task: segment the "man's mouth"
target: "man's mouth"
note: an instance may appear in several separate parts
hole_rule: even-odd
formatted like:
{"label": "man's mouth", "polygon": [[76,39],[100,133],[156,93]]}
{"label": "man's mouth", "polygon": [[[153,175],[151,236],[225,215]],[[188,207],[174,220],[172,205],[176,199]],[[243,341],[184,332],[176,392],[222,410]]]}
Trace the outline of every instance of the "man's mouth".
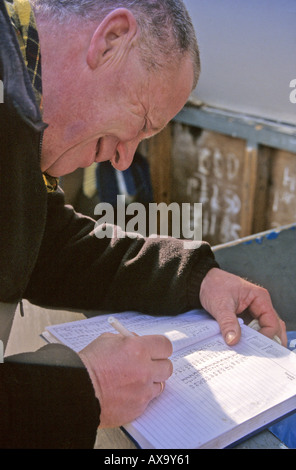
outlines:
{"label": "man's mouth", "polygon": [[102,138],[98,139],[96,147],[96,158],[98,157],[100,150],[101,143],[101,139]]}
{"label": "man's mouth", "polygon": [[[97,162],[101,150],[102,144],[102,138],[99,138],[96,145],[96,149],[95,158]],[[116,164],[118,163],[120,159],[120,155],[118,151],[116,149],[115,152],[114,157],[114,161]],[[112,161],[113,159],[111,155],[110,154],[109,160]]]}

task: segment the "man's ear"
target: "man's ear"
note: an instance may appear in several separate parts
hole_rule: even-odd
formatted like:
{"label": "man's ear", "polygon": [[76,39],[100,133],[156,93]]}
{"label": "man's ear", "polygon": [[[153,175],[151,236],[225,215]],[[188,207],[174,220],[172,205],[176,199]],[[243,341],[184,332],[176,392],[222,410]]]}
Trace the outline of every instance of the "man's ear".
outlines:
{"label": "man's ear", "polygon": [[90,68],[94,69],[108,60],[113,55],[119,53],[129,46],[135,36],[136,36],[138,28],[136,20],[133,14],[128,10],[124,8],[119,8],[114,10],[106,16],[96,29],[91,39],[87,55],[87,62]]}

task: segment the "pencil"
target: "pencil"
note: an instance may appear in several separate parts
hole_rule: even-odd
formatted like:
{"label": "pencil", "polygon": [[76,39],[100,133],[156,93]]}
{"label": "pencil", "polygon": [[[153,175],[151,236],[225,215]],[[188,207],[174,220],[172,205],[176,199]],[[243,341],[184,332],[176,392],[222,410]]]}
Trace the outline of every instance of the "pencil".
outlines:
{"label": "pencil", "polygon": [[112,316],[111,315],[108,319],[108,321],[114,329],[120,333],[125,336],[134,336],[133,333],[123,326],[121,322],[116,318]]}

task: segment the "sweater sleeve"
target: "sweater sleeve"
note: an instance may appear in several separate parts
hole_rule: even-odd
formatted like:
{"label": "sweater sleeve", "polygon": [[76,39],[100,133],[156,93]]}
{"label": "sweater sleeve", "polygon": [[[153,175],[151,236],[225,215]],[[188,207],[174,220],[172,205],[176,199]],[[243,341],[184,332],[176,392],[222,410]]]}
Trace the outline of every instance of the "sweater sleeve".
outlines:
{"label": "sweater sleeve", "polygon": [[189,250],[182,240],[170,238],[144,238],[140,236],[133,238],[124,233],[110,238],[106,236],[99,238],[97,234],[107,233],[106,227],[96,227],[96,221],[75,212],[72,207],[64,205],[63,191],[59,190],[48,196],[48,211],[46,228],[38,260],[27,287],[24,297],[35,303],[59,307],[121,311],[126,310],[134,310],[152,314],[177,314],[189,309],[200,307],[199,298],[200,285],[207,272],[218,265],[208,244],[203,242]]}
{"label": "sweater sleeve", "polygon": [[20,354],[6,358],[4,363],[0,365],[0,394],[1,408],[0,431],[0,448],[39,449],[64,449],[93,448],[99,423],[100,406],[98,401],[95,397],[92,384],[87,372],[78,355],[69,349],[61,345],[48,345],[33,353]]}

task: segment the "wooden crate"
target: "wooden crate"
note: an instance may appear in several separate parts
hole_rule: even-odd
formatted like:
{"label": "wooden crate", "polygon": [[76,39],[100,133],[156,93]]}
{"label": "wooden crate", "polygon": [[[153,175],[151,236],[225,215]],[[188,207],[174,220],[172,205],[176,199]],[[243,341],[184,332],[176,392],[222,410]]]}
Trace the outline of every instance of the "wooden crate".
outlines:
{"label": "wooden crate", "polygon": [[203,238],[213,244],[222,243],[239,237],[250,230],[252,224],[254,191],[255,191],[257,154],[251,149],[246,148],[244,140],[231,138],[214,132],[192,128],[177,123],[174,128],[174,134],[172,152],[172,172],[173,176],[172,197],[176,202],[201,202],[203,206]]}
{"label": "wooden crate", "polygon": [[280,150],[269,149],[270,155],[270,174],[269,197],[266,209],[266,225],[271,228],[282,226],[296,221],[296,154]]}
{"label": "wooden crate", "polygon": [[277,150],[264,146],[248,144],[246,140],[180,123],[173,122],[156,137],[147,141],[142,148],[150,163],[155,202],[175,202],[179,204],[201,202],[203,206],[203,239],[214,245],[224,243],[278,226],[296,222],[296,154],[281,150]]}

